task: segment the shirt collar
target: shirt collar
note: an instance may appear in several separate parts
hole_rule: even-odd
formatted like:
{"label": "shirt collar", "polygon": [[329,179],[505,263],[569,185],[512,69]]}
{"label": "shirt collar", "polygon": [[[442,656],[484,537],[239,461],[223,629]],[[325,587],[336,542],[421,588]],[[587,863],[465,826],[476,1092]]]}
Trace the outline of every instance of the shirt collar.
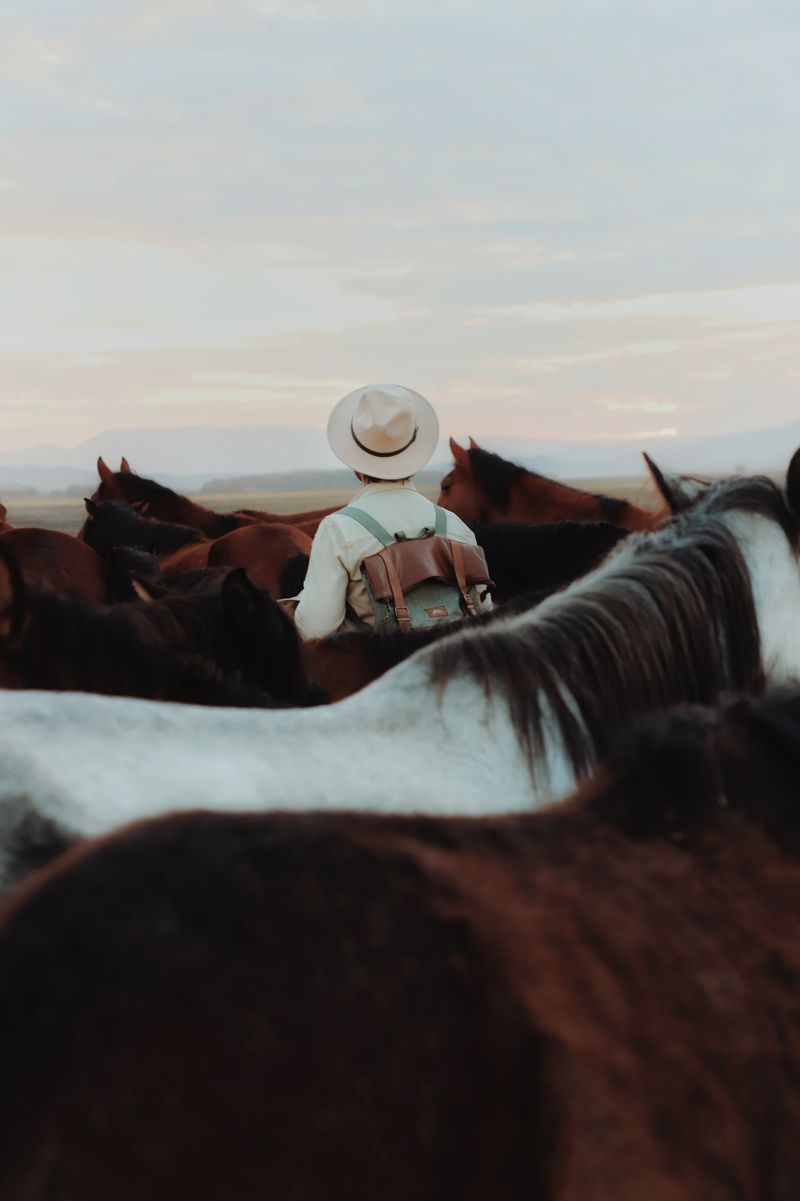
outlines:
{"label": "shirt collar", "polygon": [[412,479],[404,482],[394,481],[379,481],[365,485],[358,491],[352,499],[355,500],[368,495],[385,492],[393,490],[406,490],[414,492],[417,491]]}

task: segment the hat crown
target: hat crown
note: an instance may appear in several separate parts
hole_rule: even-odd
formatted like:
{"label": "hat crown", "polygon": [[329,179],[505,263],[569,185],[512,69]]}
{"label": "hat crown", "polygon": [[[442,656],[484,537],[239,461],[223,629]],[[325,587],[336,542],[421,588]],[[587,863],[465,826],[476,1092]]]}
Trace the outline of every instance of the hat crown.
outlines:
{"label": "hat crown", "polygon": [[406,389],[398,386],[373,386],[363,390],[356,403],[352,419],[352,432],[356,441],[365,451],[381,456],[400,452],[406,448],[414,437],[416,426],[416,416],[414,404]]}
{"label": "hat crown", "polygon": [[428,462],[437,444],[439,425],[434,409],[423,396],[409,388],[395,384],[370,384],[350,392],[338,402],[329,416],[327,431],[329,445],[337,457],[358,474],[366,474],[376,479],[397,480],[412,476]]}

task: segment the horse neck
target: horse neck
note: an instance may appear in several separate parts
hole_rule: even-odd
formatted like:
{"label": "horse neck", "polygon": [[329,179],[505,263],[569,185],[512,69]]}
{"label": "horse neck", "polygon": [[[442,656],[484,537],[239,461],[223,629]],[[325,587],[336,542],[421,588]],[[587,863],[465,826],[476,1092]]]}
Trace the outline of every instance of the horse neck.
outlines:
{"label": "horse neck", "polygon": [[508,508],[502,515],[499,509],[493,508],[489,520],[514,520],[541,523],[564,521],[600,521],[603,516],[601,498],[527,471],[522,471],[511,485]]}
{"label": "horse neck", "polygon": [[[608,521],[622,528],[632,531],[653,529],[662,519],[662,515],[641,509],[627,501],[622,501],[611,511],[608,498],[578,489],[530,472],[521,472],[512,484],[508,508],[501,516],[490,516],[489,520],[515,520],[540,523],[568,521]],[[500,513],[494,508],[491,513]]]}
{"label": "horse neck", "polygon": [[213,511],[202,506],[179,494],[175,494],[174,498],[169,498],[162,507],[157,498],[152,507],[152,516],[158,516],[158,510],[161,510],[161,515],[158,519],[171,524],[189,526],[200,531],[208,538],[216,537],[230,528],[220,529],[220,516]]}

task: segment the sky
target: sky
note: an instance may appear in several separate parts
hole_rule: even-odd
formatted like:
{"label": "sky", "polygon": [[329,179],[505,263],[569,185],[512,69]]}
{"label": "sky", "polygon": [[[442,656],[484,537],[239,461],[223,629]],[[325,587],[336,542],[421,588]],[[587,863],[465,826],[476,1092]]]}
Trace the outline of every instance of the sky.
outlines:
{"label": "sky", "polygon": [[800,96],[800,8],[790,0],[337,0],[0,0],[0,444],[7,450],[48,442],[69,446],[108,428],[281,424],[321,428],[338,397],[367,381],[405,382],[435,403],[445,433],[579,439],[702,435],[790,423],[800,415],[800,168],[796,130]]}

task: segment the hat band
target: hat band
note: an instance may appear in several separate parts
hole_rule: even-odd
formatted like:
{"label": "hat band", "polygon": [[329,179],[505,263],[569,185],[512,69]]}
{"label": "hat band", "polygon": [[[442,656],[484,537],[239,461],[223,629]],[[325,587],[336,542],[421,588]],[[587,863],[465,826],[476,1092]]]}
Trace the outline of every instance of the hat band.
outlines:
{"label": "hat band", "polygon": [[412,437],[406,444],[397,450],[389,452],[380,452],[372,450],[361,442],[355,433],[353,422],[351,419],[351,434],[357,446],[366,453],[374,457],[381,458],[387,458],[394,457],[403,453],[415,442],[418,432],[418,426],[415,427]]}

